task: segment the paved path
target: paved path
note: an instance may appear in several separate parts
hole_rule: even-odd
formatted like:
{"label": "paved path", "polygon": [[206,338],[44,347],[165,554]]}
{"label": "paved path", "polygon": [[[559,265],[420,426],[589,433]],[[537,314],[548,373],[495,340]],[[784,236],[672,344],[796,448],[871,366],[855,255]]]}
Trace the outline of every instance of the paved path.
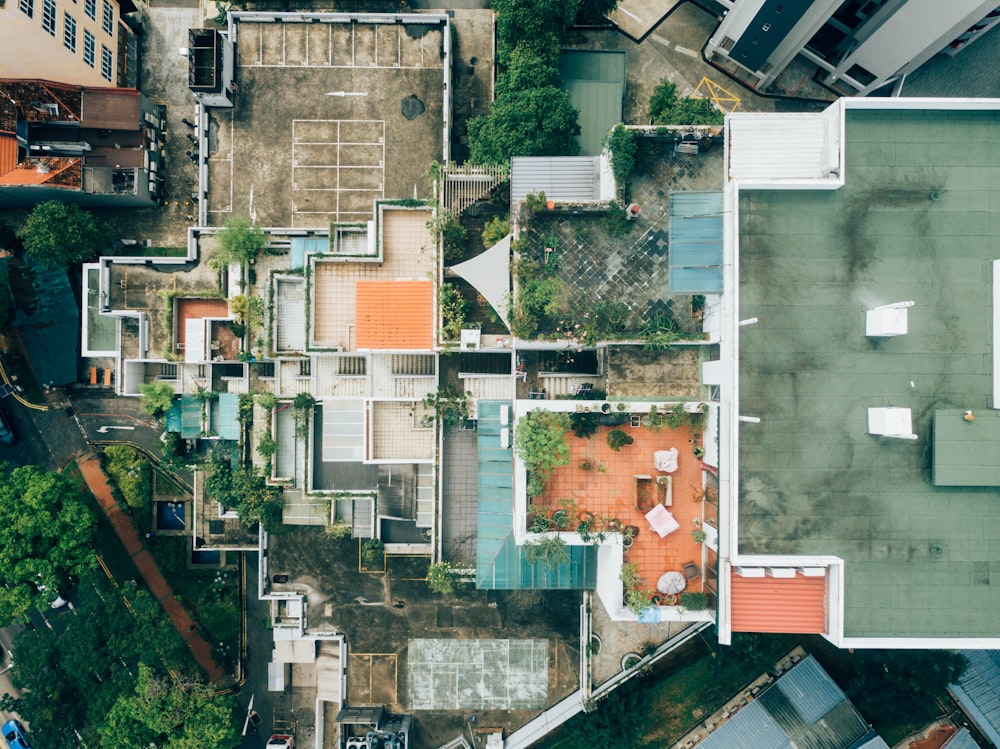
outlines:
{"label": "paved path", "polygon": [[120,539],[153,596],[160,602],[197,661],[213,682],[218,682],[227,674],[213,659],[210,646],[201,635],[188,612],[175,596],[159,569],[152,555],[142,542],[131,519],[117,504],[97,458],[92,455],[78,459],[78,465],[85,480]]}

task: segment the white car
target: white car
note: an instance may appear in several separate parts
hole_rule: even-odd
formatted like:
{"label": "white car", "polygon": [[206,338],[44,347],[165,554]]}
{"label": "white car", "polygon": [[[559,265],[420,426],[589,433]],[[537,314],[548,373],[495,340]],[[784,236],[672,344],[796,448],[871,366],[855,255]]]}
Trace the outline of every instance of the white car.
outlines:
{"label": "white car", "polygon": [[271,736],[266,745],[266,749],[294,749],[295,745],[294,737],[286,734],[276,734]]}

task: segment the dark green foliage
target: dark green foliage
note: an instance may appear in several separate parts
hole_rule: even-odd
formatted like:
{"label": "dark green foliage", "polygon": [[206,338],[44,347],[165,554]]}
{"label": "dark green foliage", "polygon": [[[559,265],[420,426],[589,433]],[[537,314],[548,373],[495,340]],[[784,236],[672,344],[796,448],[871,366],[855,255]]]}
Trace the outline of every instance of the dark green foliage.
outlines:
{"label": "dark green foliage", "polygon": [[147,413],[155,419],[163,418],[171,408],[175,394],[173,386],[169,383],[164,381],[157,381],[148,383],[139,386],[140,394],[140,404]]}
{"label": "dark green foliage", "polygon": [[569,450],[565,434],[571,426],[567,414],[536,409],[529,412],[519,419],[515,431],[514,450],[524,463],[527,470],[532,473],[532,478],[539,477],[543,483],[554,467],[567,465],[569,460]]}
{"label": "dark green foliage", "polygon": [[575,23],[578,25],[599,25],[608,23],[607,16],[615,10],[617,6],[617,0],[582,0],[580,5]]}
{"label": "dark green foliage", "polygon": [[461,224],[457,213],[447,210],[442,210],[437,216],[427,222],[427,227],[434,233],[435,237],[441,241],[445,260],[456,260],[462,256],[464,249],[464,243],[467,236],[467,231]]}
{"label": "dark green foliage", "polygon": [[657,86],[650,100],[650,117],[652,124],[661,125],[722,125],[724,121],[724,114],[716,109],[711,99],[686,97],[677,98],[675,85],[665,78]]}
{"label": "dark green foliage", "polygon": [[613,691],[605,697],[594,703],[594,708],[569,724],[564,746],[585,747],[633,747],[639,744],[641,737],[639,733],[640,719],[647,709],[646,693],[641,683],[634,681]]}
{"label": "dark green foliage", "polygon": [[382,541],[375,538],[365,540],[362,546],[362,562],[365,567],[372,568],[381,568],[384,564],[384,547]]}
{"label": "dark green foliage", "polygon": [[696,591],[691,592],[682,593],[680,599],[680,603],[682,607],[692,610],[705,610],[708,606],[708,600],[707,596],[704,592]]}
{"label": "dark green foliage", "polygon": [[110,234],[107,226],[95,218],[93,214],[80,208],[57,201],[47,201],[35,206],[17,236],[23,241],[27,255],[47,269],[54,270],[91,259],[107,246]]}
{"label": "dark green foliage", "polygon": [[585,439],[589,438],[599,430],[599,417],[598,413],[579,412],[570,414],[570,424],[575,436]]}
{"label": "dark green foliage", "polygon": [[469,418],[468,396],[472,393],[462,393],[450,383],[446,383],[439,386],[437,392],[428,395],[422,400],[425,406],[434,410],[437,417],[447,426],[453,426]]}
{"label": "dark green foliage", "polygon": [[855,652],[855,672],[846,685],[845,691],[864,716],[878,729],[879,725],[907,722],[924,713],[927,705],[943,694],[947,685],[956,682],[968,665],[966,658],[959,652],[944,650],[864,650]]}
{"label": "dark green foliage", "polygon": [[623,124],[618,124],[610,132],[604,144],[610,153],[613,175],[620,190],[626,185],[634,167],[638,148],[637,138],[634,132],[628,129]]}
{"label": "dark green foliage", "polygon": [[550,30],[536,36],[522,39],[507,57],[503,72],[499,73],[496,88],[498,94],[525,89],[552,87],[560,87],[561,79],[559,70],[560,42],[559,36]]}
{"label": "dark green foliage", "polygon": [[442,283],[439,292],[439,303],[441,315],[441,336],[443,341],[458,341],[465,323],[469,305],[457,286],[451,283]]}
{"label": "dark green foliage", "polygon": [[608,445],[615,451],[619,451],[625,446],[633,444],[634,440],[635,439],[622,430],[618,429],[614,429],[608,433],[607,440]]}
{"label": "dark green foliage", "polygon": [[534,39],[553,33],[561,36],[566,26],[572,23],[577,14],[580,0],[534,0],[527,2],[520,0],[492,0],[491,7],[496,12],[498,56],[503,62],[514,48],[524,39]]}
{"label": "dark green foliage", "polygon": [[84,502],[76,486],[64,475],[45,471],[35,466],[24,466],[9,471],[7,463],[0,463],[0,625],[6,626],[12,622],[25,620],[32,608],[46,609],[55,591],[65,591],[70,577],[79,575],[96,567],[96,560],[91,545],[96,529],[96,518]]}
{"label": "dark green foliage", "polygon": [[259,522],[267,530],[272,530],[280,521],[283,504],[280,492],[276,487],[268,486],[265,477],[253,467],[240,466],[233,469],[231,461],[231,450],[221,443],[214,452],[209,465],[204,485],[206,494],[220,503],[223,507],[236,510],[244,524],[251,526]]}
{"label": "dark green foliage", "polygon": [[149,502],[151,493],[151,473],[149,461],[134,448],[123,445],[111,445],[104,450],[106,472],[113,480],[129,508],[138,509],[144,507]]}
{"label": "dark green foliage", "polygon": [[468,124],[470,144],[470,162],[477,164],[507,164],[512,156],[540,156],[575,155],[580,150],[576,139],[580,132],[577,112],[570,102],[569,94],[554,86],[515,90],[510,89],[500,94],[494,102],[489,114],[472,119]]}
{"label": "dark green foliage", "polygon": [[218,270],[232,263],[247,264],[257,256],[267,243],[267,237],[263,230],[253,224],[248,218],[240,217],[232,217],[227,221],[225,229],[218,235],[219,248],[214,252],[208,262],[209,266]]}
{"label": "dark green foliage", "polygon": [[617,205],[612,205],[601,221],[602,226],[609,235],[614,238],[621,238],[631,232],[634,227],[634,222],[629,220],[626,211]]}

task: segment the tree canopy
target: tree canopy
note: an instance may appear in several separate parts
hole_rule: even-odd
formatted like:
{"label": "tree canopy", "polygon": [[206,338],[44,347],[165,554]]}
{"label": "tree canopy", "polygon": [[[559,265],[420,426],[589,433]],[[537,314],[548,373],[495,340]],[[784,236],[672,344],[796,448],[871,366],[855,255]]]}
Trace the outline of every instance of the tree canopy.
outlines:
{"label": "tree canopy", "polygon": [[219,247],[209,260],[209,265],[214,268],[219,269],[233,263],[246,264],[255,258],[267,243],[267,237],[263,230],[252,224],[248,218],[236,216],[231,218],[227,222],[224,230],[218,235]]}
{"label": "tree canopy", "polygon": [[497,96],[488,115],[475,118],[468,123],[470,146],[470,162],[475,163],[507,163],[512,156],[537,156],[574,155],[580,150],[576,139],[580,132],[577,110],[572,106],[568,93],[554,86],[509,91]]}
{"label": "tree canopy", "polygon": [[76,206],[57,201],[48,201],[39,204],[33,209],[18,234],[24,245],[27,255],[47,269],[57,270],[92,258],[107,245],[109,237],[109,231],[105,224],[97,220],[93,214]]}
{"label": "tree canopy", "polygon": [[536,471],[547,477],[554,467],[567,465],[569,460],[569,448],[566,438],[566,432],[571,428],[568,414],[535,409],[519,419],[515,430],[514,451],[522,460],[529,471]]}
{"label": "tree canopy", "polygon": [[94,552],[90,545],[96,530],[96,519],[70,480],[60,474],[47,472],[35,466],[25,466],[9,471],[7,464],[0,464],[0,588],[0,625],[5,626],[12,622],[25,620],[32,607],[42,609],[48,605],[55,591],[66,589],[70,577],[82,574],[96,565]]}
{"label": "tree canopy", "polygon": [[112,445],[104,449],[106,471],[113,480],[128,506],[134,508],[142,508],[149,502],[151,491],[151,474],[150,463],[135,449],[126,445]]}
{"label": "tree canopy", "polygon": [[[85,745],[145,749],[153,739],[160,747],[230,749],[238,744],[231,697],[208,697],[205,688],[188,675],[193,665],[180,637],[161,607],[148,592],[128,583],[120,590],[113,589],[102,573],[91,573],[81,579],[76,615],[64,617],[65,630],[24,629],[15,641],[16,658],[10,678],[22,692],[22,697],[0,699],[0,708],[17,711],[31,725],[33,749],[58,749],[81,745],[77,731]],[[176,682],[168,678],[167,667],[179,676]],[[121,732],[113,736],[107,733],[112,726]],[[173,722],[179,714],[186,724]],[[163,709],[163,717],[150,713]],[[128,599],[128,609],[122,599],[122,592]]]}
{"label": "tree canopy", "polygon": [[229,449],[221,445],[214,450],[204,485],[206,494],[214,499],[224,507],[235,510],[244,524],[251,526],[259,522],[268,531],[280,522],[283,505],[280,492],[276,487],[270,486],[266,483],[266,478],[253,467],[240,466],[233,469]]}
{"label": "tree canopy", "polygon": [[163,418],[171,408],[175,393],[173,386],[169,382],[161,381],[157,381],[140,385],[140,404],[145,411],[155,419]]}
{"label": "tree canopy", "polygon": [[651,123],[657,125],[722,125],[724,121],[724,114],[718,110],[709,98],[677,97],[675,85],[664,77],[657,86],[650,100],[650,115]]}

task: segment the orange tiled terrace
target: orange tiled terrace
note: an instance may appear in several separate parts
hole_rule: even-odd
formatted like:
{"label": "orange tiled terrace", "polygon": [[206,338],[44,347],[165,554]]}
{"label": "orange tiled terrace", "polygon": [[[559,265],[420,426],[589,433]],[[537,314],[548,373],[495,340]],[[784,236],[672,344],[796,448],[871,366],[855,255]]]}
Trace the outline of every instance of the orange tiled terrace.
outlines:
{"label": "orange tiled terrace", "polygon": [[[703,521],[703,503],[701,499],[702,465],[692,448],[702,443],[700,427],[665,428],[655,433],[644,426],[631,427],[626,423],[623,427],[601,426],[598,432],[585,440],[567,432],[570,455],[569,464],[554,469],[545,486],[544,492],[531,500],[528,515],[529,528],[532,515],[543,512],[550,517],[564,500],[572,500],[577,514],[592,513],[598,521],[595,530],[607,529],[608,520],[618,520],[623,527],[632,526],[639,529],[630,548],[625,551],[625,561],[635,563],[645,588],[654,590],[659,577],[669,571],[683,572],[684,563],[695,562],[703,576],[687,582],[684,592],[702,591],[704,583],[703,545],[695,541],[693,534]],[[667,508],[681,526],[661,539],[644,516],[656,503],[662,501],[664,493],[656,478],[668,475],[672,477],[670,504]],[[678,468],[671,475],[654,469],[654,452],[678,448]],[[623,429],[635,441],[616,452],[608,445],[607,434],[615,428]],[[651,481],[641,481],[637,497],[636,475],[650,477]],[[570,530],[575,530],[579,523],[579,517],[570,517]]]}

